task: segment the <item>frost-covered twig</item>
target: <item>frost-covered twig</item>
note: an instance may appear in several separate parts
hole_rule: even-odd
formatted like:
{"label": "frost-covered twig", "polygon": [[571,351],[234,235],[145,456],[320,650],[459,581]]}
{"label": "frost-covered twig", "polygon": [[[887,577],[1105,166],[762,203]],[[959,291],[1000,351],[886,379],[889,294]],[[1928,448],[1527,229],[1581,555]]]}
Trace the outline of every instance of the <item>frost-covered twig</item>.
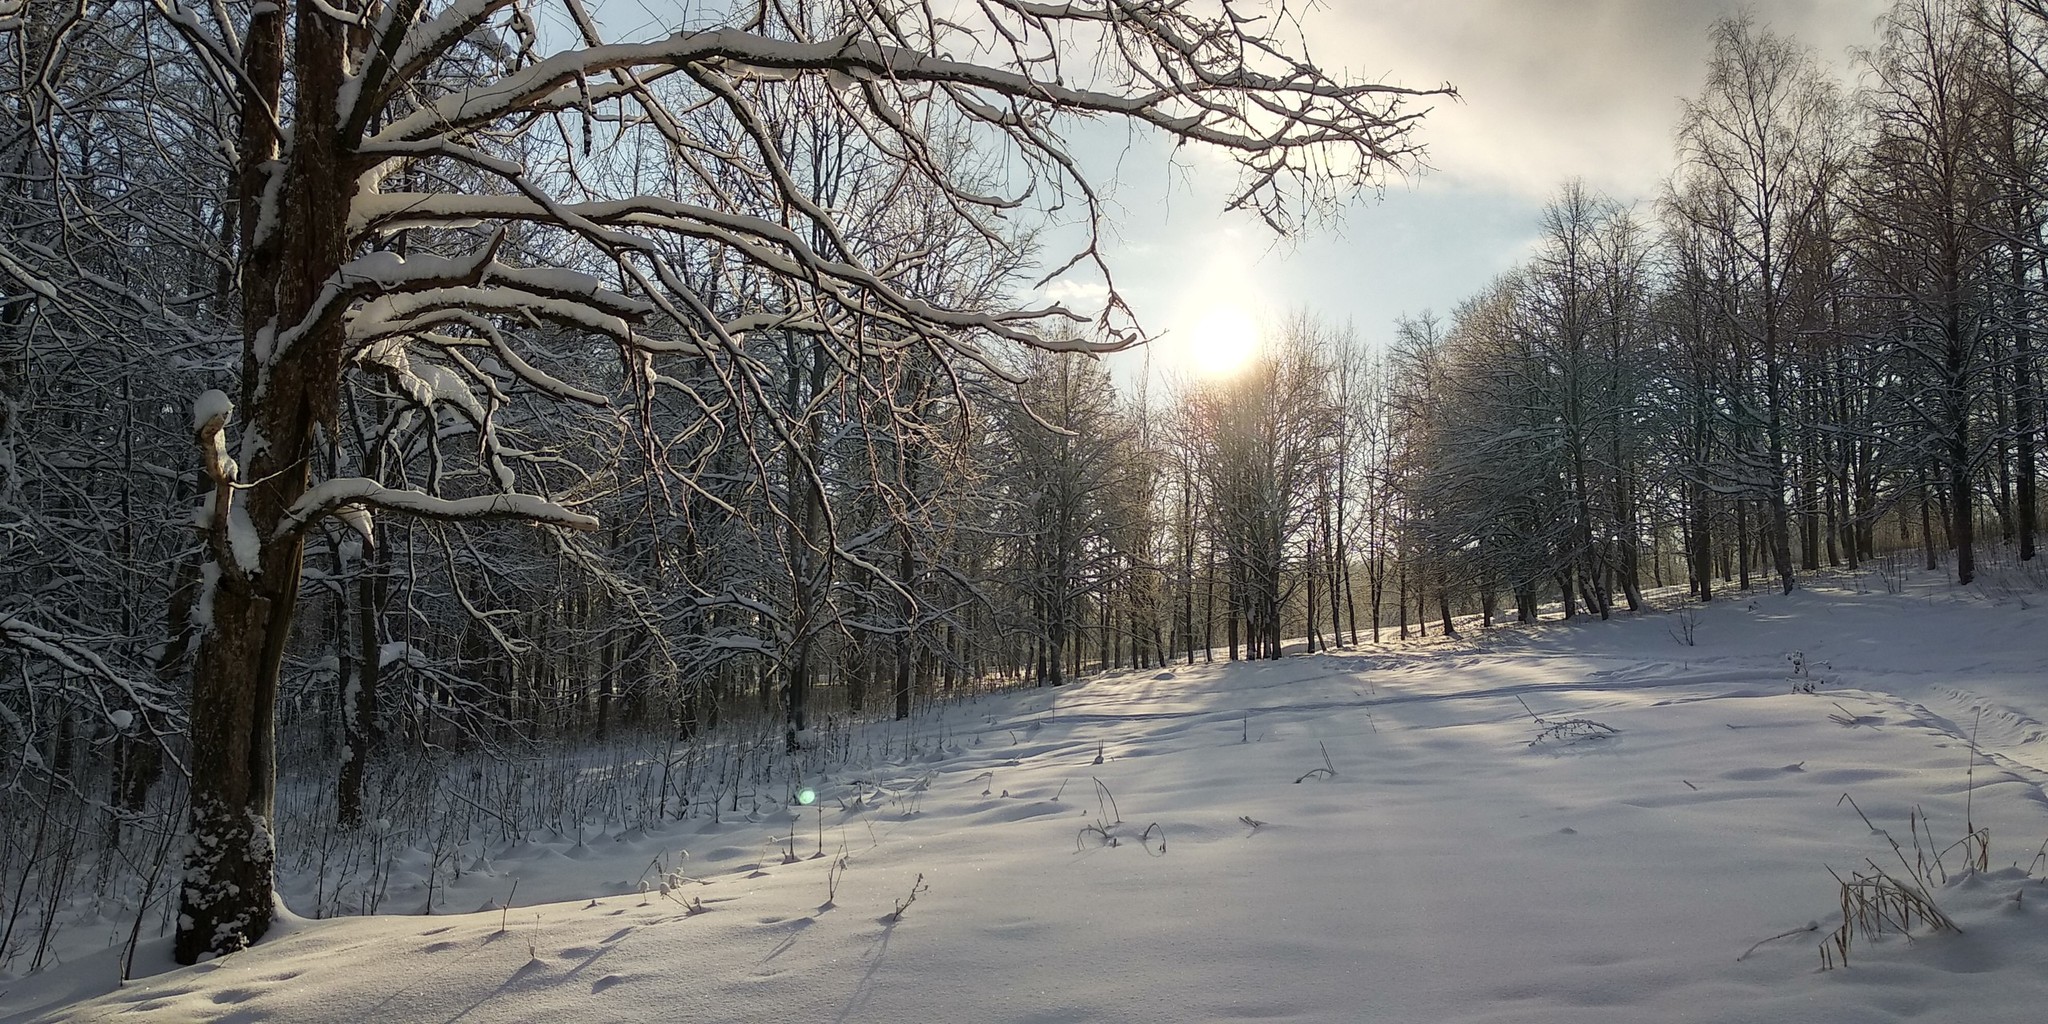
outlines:
{"label": "frost-covered twig", "polygon": [[289,509],[279,525],[278,536],[288,535],[328,514],[349,506],[377,508],[432,519],[455,520],[511,519],[577,530],[596,530],[599,524],[595,517],[573,511],[538,496],[523,494],[495,494],[456,499],[441,498],[418,490],[387,487],[365,478],[350,477],[328,480],[307,490]]}

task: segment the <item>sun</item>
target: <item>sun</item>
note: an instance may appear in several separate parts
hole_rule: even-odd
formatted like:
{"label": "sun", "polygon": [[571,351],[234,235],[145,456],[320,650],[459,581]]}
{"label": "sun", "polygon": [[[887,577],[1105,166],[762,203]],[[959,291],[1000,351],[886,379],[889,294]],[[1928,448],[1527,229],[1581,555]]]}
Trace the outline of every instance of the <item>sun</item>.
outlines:
{"label": "sun", "polygon": [[1250,359],[1258,347],[1258,326],[1251,314],[1241,307],[1230,305],[1212,307],[1194,324],[1187,339],[1185,352],[1192,367],[1202,376],[1217,377],[1233,374]]}

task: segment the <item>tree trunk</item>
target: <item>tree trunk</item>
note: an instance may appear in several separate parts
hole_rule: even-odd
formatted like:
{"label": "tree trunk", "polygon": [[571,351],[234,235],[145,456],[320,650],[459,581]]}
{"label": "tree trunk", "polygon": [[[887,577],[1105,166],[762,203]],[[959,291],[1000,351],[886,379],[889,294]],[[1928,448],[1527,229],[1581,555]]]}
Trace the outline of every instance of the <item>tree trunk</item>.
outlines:
{"label": "tree trunk", "polygon": [[913,676],[911,631],[916,615],[916,604],[911,594],[915,563],[910,528],[905,524],[900,526],[899,583],[904,590],[900,597],[900,629],[894,643],[894,705],[895,719],[899,721],[909,719],[911,712],[912,684]]}
{"label": "tree trunk", "polygon": [[1737,500],[1735,509],[1736,519],[1735,527],[1737,554],[1738,589],[1744,593],[1751,589],[1751,533],[1748,521],[1748,512],[1749,502],[1745,500]]}
{"label": "tree trunk", "polygon": [[792,610],[782,694],[786,751],[795,752],[801,749],[801,734],[807,732],[812,670],[811,661],[818,579],[824,566],[813,566],[813,553],[823,547],[821,539],[824,497],[808,466],[817,466],[821,438],[817,417],[806,415],[802,403],[823,392],[830,358],[822,346],[812,347],[808,395],[801,391],[797,339],[793,334],[785,342],[786,373],[785,399],[790,419],[803,423],[799,431],[810,456],[805,460],[793,443],[785,460],[785,481],[790,501],[798,506],[790,518],[785,541],[789,553],[792,590]]}
{"label": "tree trunk", "polygon": [[1234,662],[1238,660],[1239,651],[1238,608],[1239,600],[1238,589],[1234,584],[1227,605],[1227,631],[1230,661]]}
{"label": "tree trunk", "polygon": [[1925,568],[1931,571],[1939,568],[1936,543],[1933,532],[1933,517],[1932,510],[1934,498],[1932,492],[1933,487],[1929,479],[1929,475],[1923,467],[1916,467],[1916,473],[1919,479],[1920,503],[1920,531],[1923,541]]}
{"label": "tree trunk", "polygon": [[1956,552],[1956,580],[1959,585],[1968,585],[1975,579],[1974,540],[1975,534],[1973,482],[1970,478],[1968,426],[1959,425],[1947,446],[1946,468],[1951,492],[1951,535]]}
{"label": "tree trunk", "polygon": [[1707,487],[1696,482],[1693,486],[1692,561],[1692,570],[1698,599],[1703,603],[1712,601],[1713,555],[1711,516]]}
{"label": "tree trunk", "polygon": [[[286,28],[283,9],[257,6],[244,41],[245,96],[241,114],[241,207],[245,348],[243,380],[244,459],[232,479],[218,467],[209,542],[215,579],[195,669],[191,723],[190,850],[186,856],[174,957],[184,965],[242,948],[260,939],[271,923],[274,863],[275,717],[283,657],[299,587],[303,541],[299,529],[280,531],[288,509],[307,490],[315,424],[333,428],[345,334],[339,318],[311,326],[288,350],[267,351],[284,328],[298,326],[347,255],[346,218],[357,186],[343,151],[336,105],[342,84],[343,25],[310,0],[296,4],[292,149],[281,154],[272,119],[283,92]],[[265,188],[273,173],[280,175],[274,219],[262,218]]]}
{"label": "tree trunk", "polygon": [[[1318,650],[1320,643],[1317,611],[1318,607],[1315,583],[1317,572],[1314,543],[1312,538],[1308,543],[1308,549],[1305,561],[1307,568],[1306,572],[1307,648],[1308,653],[1313,653]],[[1335,625],[1333,621],[1332,628],[1334,633]]]}
{"label": "tree trunk", "polygon": [[2013,383],[2014,433],[2016,464],[2016,527],[2019,561],[2031,561],[2035,555],[2036,513],[2036,452],[2035,405],[2031,326],[2029,322],[2032,296],[2027,286],[2024,251],[2015,244],[2011,257],[2012,305],[2014,379]]}
{"label": "tree trunk", "polygon": [[1214,661],[1215,639],[1214,633],[1215,617],[1216,564],[1213,543],[1206,554],[1207,570],[1205,582],[1205,595],[1203,629],[1203,659],[1206,664]]}
{"label": "tree trunk", "polygon": [[356,589],[358,665],[352,686],[344,689],[342,704],[344,742],[338,784],[339,817],[342,824],[352,826],[362,823],[362,789],[369,758],[378,741],[378,688],[381,682],[382,648],[379,624],[382,601],[382,544],[370,545],[367,541]]}

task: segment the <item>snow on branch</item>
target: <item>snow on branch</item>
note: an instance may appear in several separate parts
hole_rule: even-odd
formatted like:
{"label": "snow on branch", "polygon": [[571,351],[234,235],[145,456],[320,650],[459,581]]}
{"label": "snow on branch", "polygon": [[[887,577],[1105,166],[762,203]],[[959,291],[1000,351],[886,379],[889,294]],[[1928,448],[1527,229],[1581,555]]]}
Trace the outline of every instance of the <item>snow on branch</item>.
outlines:
{"label": "snow on branch", "polygon": [[4,249],[0,249],[0,271],[21,282],[30,292],[47,301],[54,302],[58,300],[58,291],[54,285],[30,272],[23,263],[16,259]]}
{"label": "snow on branch", "polygon": [[[365,343],[388,337],[416,334],[435,325],[463,321],[463,313],[485,310],[549,320],[629,344],[635,339],[631,321],[619,314],[620,307],[609,308],[592,300],[545,297],[534,292],[514,287],[485,286],[440,288],[421,292],[381,296],[363,304],[347,326],[351,342]],[[628,307],[626,311],[637,316],[637,310]]]}
{"label": "snow on branch", "polygon": [[46,659],[65,671],[112,685],[121,692],[133,706],[155,713],[169,713],[172,709],[166,691],[153,683],[131,679],[111,666],[97,653],[78,639],[40,627],[15,614],[0,614],[0,649],[13,648]]}
{"label": "snow on branch", "polygon": [[195,437],[201,447],[209,477],[218,485],[224,485],[233,480],[238,472],[235,462],[227,453],[224,429],[233,412],[233,404],[223,391],[209,388],[194,401],[193,420]]}
{"label": "snow on branch", "polygon": [[582,531],[595,530],[599,524],[595,517],[571,511],[560,505],[529,494],[496,494],[457,499],[442,498],[416,490],[386,487],[364,477],[346,477],[325,481],[309,489],[287,511],[279,525],[278,536],[291,534],[326,516],[347,508],[371,508],[434,519],[449,520],[509,519]]}
{"label": "snow on branch", "polygon": [[497,266],[494,256],[505,235],[499,231],[481,248],[466,257],[452,258],[429,255],[404,256],[392,251],[373,251],[344,264],[323,284],[322,290],[300,322],[271,337],[257,337],[254,351],[259,359],[269,361],[282,357],[300,339],[344,314],[355,301],[373,294],[428,291],[436,288],[477,284]]}
{"label": "snow on branch", "polygon": [[[639,42],[606,42],[578,3],[571,3],[582,45],[540,56],[518,4],[505,0],[391,0],[359,48],[343,98],[344,129],[360,174],[347,229],[358,243],[377,233],[524,222],[564,229],[617,263],[625,288],[644,287],[651,311],[689,324],[690,340],[673,346],[621,326],[643,318],[609,309],[588,317],[572,307],[592,300],[507,277],[491,260],[474,258],[400,269],[386,256],[337,276],[316,312],[283,332],[302,334],[349,308],[357,343],[450,322],[435,306],[548,318],[650,352],[732,350],[737,333],[666,266],[679,240],[687,251],[708,243],[780,280],[803,283],[817,325],[868,323],[897,344],[934,344],[1000,372],[975,343],[988,336],[1039,348],[1102,352],[1124,348],[1139,335],[1111,324],[1130,313],[1112,284],[1096,339],[1046,329],[1050,321],[1085,319],[1060,305],[1004,311],[959,307],[905,285],[906,270],[933,257],[920,251],[863,256],[833,210],[782,163],[766,96],[824,81],[811,116],[840,117],[900,169],[906,189],[926,189],[996,250],[1007,245],[1001,224],[980,214],[1022,206],[1035,189],[1077,189],[1086,203],[1089,240],[1048,273],[1047,281],[1086,261],[1110,278],[1099,248],[1105,212],[1055,120],[1062,115],[1113,115],[1225,151],[1241,170],[1229,207],[1251,209],[1284,234],[1300,210],[1324,210],[1345,189],[1374,185],[1420,161],[1411,99],[1455,94],[1327,73],[1309,60],[1301,26],[1281,3],[1251,15],[1198,0],[990,0],[937,13],[922,4],[857,3],[822,29],[802,14],[766,6],[729,12],[730,24]],[[614,101],[640,110],[618,112],[616,123],[652,125],[704,187],[691,203],[657,196],[575,202],[523,160],[481,141],[568,113],[590,128],[616,120],[593,109]],[[985,197],[979,183],[954,173],[935,124],[957,125],[1029,168],[1033,184],[1014,197]],[[416,91],[409,83],[478,31],[518,36],[522,47],[500,75],[469,78],[460,89]],[[383,191],[396,169],[445,158],[496,182],[458,194]],[[738,127],[732,138],[702,137],[666,103],[681,96]],[[727,169],[757,183],[783,218],[752,210],[731,191]],[[670,76],[690,82],[658,94],[650,86]],[[538,291],[548,302],[520,302],[511,291]]]}
{"label": "snow on branch", "polygon": [[[1010,340],[1035,346],[1097,351],[1119,348],[1073,338],[1060,342],[1014,324],[1035,325],[1051,317],[1080,318],[1060,305],[1007,312],[962,311],[946,308],[911,295],[864,265],[826,257],[798,232],[760,217],[656,196],[545,205],[523,195],[456,195],[413,193],[383,193],[358,197],[351,212],[351,230],[386,230],[392,227],[523,220],[578,225],[594,240],[613,247],[654,252],[654,246],[636,232],[661,232],[718,244],[772,274],[811,283],[847,309],[911,330],[922,324],[964,331],[979,329]],[[407,329],[377,299],[364,307],[350,331],[360,339]],[[493,268],[491,281],[524,282],[539,291],[541,270],[503,271]],[[584,322],[579,318],[566,321],[625,340],[614,320]],[[558,290],[552,294],[590,304],[598,292]],[[499,303],[483,302],[472,289],[461,300],[473,306],[498,307]],[[533,312],[552,316],[556,308],[533,302]],[[409,309],[424,303],[395,303]],[[618,295],[615,301],[641,302]]]}
{"label": "snow on branch", "polygon": [[[1004,0],[937,13],[917,5],[870,5],[849,11],[833,35],[817,38],[798,23],[765,24],[761,13],[746,25],[684,31],[651,42],[605,43],[587,28],[583,47],[549,55],[479,87],[452,91],[401,110],[365,142],[385,146],[454,138],[507,117],[576,110],[630,95],[644,99],[647,83],[679,72],[730,104],[734,85],[789,83],[808,75],[822,76],[838,93],[858,95],[914,149],[930,148],[906,114],[919,105],[950,105],[1008,137],[1022,155],[1075,172],[1048,117],[1060,112],[1121,116],[1232,154],[1244,175],[1228,205],[1251,208],[1282,229],[1280,203],[1288,183],[1319,194],[1331,183],[1368,184],[1415,162],[1422,152],[1410,134],[1426,110],[1409,109],[1411,100],[1456,96],[1452,87],[1417,88],[1324,72],[1309,59],[1300,25],[1283,6],[1255,17],[1186,0],[1105,0],[1059,4]],[[456,24],[475,25],[490,14],[486,0],[459,0],[447,12],[415,27],[399,50],[426,54],[444,51]],[[401,75],[393,74],[365,95],[365,103],[399,105]],[[368,125],[360,104],[351,123]]]}
{"label": "snow on branch", "polygon": [[[484,339],[490,344],[504,368],[541,392],[565,400],[601,407],[608,406],[611,401],[602,394],[572,385],[530,363],[507,341],[502,331],[488,318],[463,309],[449,309],[436,314],[442,325],[457,325]],[[412,336],[447,351],[466,343],[453,335],[436,330],[414,331]],[[380,347],[393,342],[377,342],[358,358],[366,362],[374,361]]]}
{"label": "snow on branch", "polygon": [[[339,112],[352,135],[360,132],[392,85],[407,82],[503,8],[512,6],[517,0],[456,0],[440,13],[422,23],[412,24],[425,0],[397,0],[385,5],[376,27],[374,51],[360,66],[364,69],[346,81]],[[366,94],[372,102],[362,102]]]}
{"label": "snow on branch", "polygon": [[[1190,139],[1242,150],[1258,150],[1305,141],[1339,141],[1338,133],[1353,132],[1364,138],[1382,133],[1391,122],[1378,104],[1354,110],[1357,101],[1369,98],[1442,94],[1448,90],[1421,90],[1373,82],[1339,82],[1302,65],[1284,77],[1221,65],[1208,42],[1177,38],[1160,18],[1134,20],[1158,33],[1160,62],[1190,73],[1183,79],[1131,94],[1071,86],[1004,67],[965,62],[851,35],[819,42],[784,41],[729,27],[681,33],[654,42],[607,44],[556,54],[484,88],[450,93],[393,122],[375,137],[379,140],[417,140],[538,107],[574,107],[578,78],[611,70],[674,67],[697,64],[752,80],[773,79],[771,72],[835,71],[857,80],[879,78],[960,85],[1059,108],[1136,117]],[[1240,112],[1209,105],[1179,111],[1172,101],[1248,91],[1295,98],[1306,107],[1319,100],[1337,104],[1331,110],[1301,110],[1307,119],[1295,127],[1308,138],[1256,132]],[[1243,122],[1234,129],[1217,126],[1226,121]]]}

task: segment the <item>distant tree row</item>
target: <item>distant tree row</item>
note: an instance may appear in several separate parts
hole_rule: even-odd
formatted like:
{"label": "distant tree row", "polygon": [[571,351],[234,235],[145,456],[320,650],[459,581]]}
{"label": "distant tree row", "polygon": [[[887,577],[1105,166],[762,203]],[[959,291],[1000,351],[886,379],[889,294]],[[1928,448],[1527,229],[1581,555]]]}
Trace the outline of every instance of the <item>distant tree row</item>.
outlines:
{"label": "distant tree row", "polygon": [[2036,557],[2040,365],[2035,344],[2048,274],[2042,224],[2048,208],[2048,23],[2039,4],[1999,0],[1902,0],[1882,19],[1879,44],[1859,55],[1863,86],[1846,95],[1803,46],[1741,17],[1716,25],[1705,90],[1686,105],[1676,131],[1682,158],[1664,195],[1650,207],[1627,207],[1570,182],[1544,211],[1540,244],[1531,259],[1458,307],[1448,322],[1404,323],[1391,359],[1401,418],[1403,553],[1433,584],[1493,611],[1494,595],[1510,595],[1524,620],[1542,600],[1561,600],[1564,613],[1641,607],[1646,568],[1663,582],[1666,553],[1674,551],[1693,597],[1711,600],[1719,578],[1746,589],[1761,575],[1789,592],[1801,571],[1866,562],[1884,543],[1953,551],[1955,579],[1971,583],[1987,538],[2013,545],[2020,561]]}

